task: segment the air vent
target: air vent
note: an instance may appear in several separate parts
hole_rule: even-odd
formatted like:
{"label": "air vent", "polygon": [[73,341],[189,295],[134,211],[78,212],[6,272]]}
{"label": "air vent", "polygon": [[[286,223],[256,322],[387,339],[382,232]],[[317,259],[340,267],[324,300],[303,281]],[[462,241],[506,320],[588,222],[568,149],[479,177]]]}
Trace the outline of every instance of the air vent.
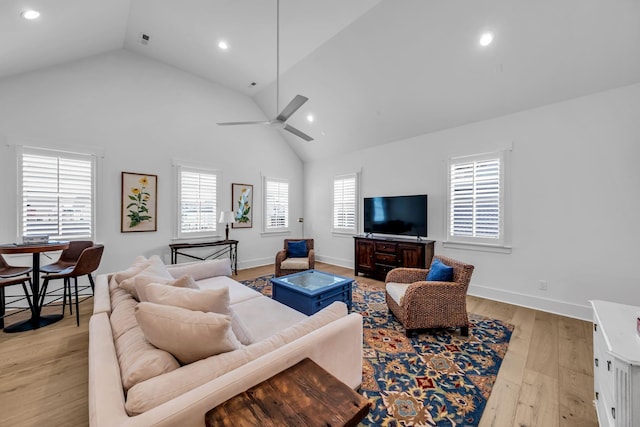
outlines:
{"label": "air vent", "polygon": [[140,33],[140,36],[139,41],[142,45],[146,45],[149,43],[150,37],[149,35],[142,33]]}

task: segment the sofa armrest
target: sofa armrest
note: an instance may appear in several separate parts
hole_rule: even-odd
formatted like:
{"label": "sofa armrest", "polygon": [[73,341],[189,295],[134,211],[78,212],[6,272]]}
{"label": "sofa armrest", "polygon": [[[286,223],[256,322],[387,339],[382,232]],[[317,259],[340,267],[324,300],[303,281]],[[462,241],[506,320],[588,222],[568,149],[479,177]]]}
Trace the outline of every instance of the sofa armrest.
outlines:
{"label": "sofa armrest", "polygon": [[93,314],[106,313],[109,317],[111,313],[111,300],[110,296],[109,283],[111,276],[106,274],[96,275],[94,290],[94,295]]}
{"label": "sofa armrest", "polygon": [[196,281],[208,278],[220,276],[232,276],[231,266],[231,262],[229,258],[220,258],[222,259],[217,259],[202,261],[192,262],[181,264],[177,264],[167,265],[167,271],[176,279],[188,274],[192,276]]}
{"label": "sofa armrest", "polygon": [[110,322],[106,313],[99,313],[91,317],[89,323],[89,342],[88,363],[89,367],[88,386],[89,422],[90,426],[115,426],[124,425],[128,418],[124,410],[124,398],[122,382]]}
{"label": "sofa armrest", "polygon": [[314,249],[310,249],[308,252],[308,256],[309,268],[312,269],[314,268],[315,264],[315,253]]}

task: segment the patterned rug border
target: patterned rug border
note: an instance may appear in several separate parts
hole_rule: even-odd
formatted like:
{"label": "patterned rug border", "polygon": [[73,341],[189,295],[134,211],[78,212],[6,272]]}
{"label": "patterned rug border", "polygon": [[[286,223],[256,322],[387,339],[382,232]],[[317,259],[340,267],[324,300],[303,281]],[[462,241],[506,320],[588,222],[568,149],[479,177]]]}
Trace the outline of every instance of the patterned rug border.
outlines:
{"label": "patterned rug border", "polygon": [[[372,402],[372,409],[360,426],[436,426],[469,427],[478,425],[505,355],[514,329],[513,325],[481,315],[470,313],[469,337],[461,337],[458,331],[451,329],[435,329],[422,332],[410,338],[406,337],[404,328],[388,311],[384,298],[384,290],[374,285],[355,280],[353,290],[353,311],[363,315],[363,381],[360,392]],[[271,274],[241,282],[271,297]]]}

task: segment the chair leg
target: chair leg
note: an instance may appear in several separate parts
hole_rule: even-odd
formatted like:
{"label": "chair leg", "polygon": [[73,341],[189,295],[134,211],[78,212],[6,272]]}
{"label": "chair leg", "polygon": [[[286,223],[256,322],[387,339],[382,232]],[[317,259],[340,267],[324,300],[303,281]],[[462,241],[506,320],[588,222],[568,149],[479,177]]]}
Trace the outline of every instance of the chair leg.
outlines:
{"label": "chair leg", "polygon": [[0,329],[4,329],[4,325],[5,305],[5,298],[4,287],[0,287]]}
{"label": "chair leg", "polygon": [[67,300],[67,279],[63,279],[63,305],[62,312],[63,316],[64,316]]}
{"label": "chair leg", "polygon": [[94,294],[95,284],[92,276],[90,272],[88,275],[88,276],[92,291],[92,294]]}
{"label": "chair leg", "polygon": [[[24,282],[22,284],[23,290],[29,306],[30,310],[33,314],[34,311],[34,308],[27,288]],[[31,282],[30,280],[29,278],[29,282]]]}
{"label": "chair leg", "polygon": [[38,303],[37,307],[42,307],[45,297],[49,281],[49,279],[45,278],[43,285],[40,291],[40,295],[33,295],[34,301],[38,301],[39,299],[39,305]]}
{"label": "chair leg", "polygon": [[74,277],[75,293],[76,302],[75,300],[76,309],[76,314],[77,326],[79,326],[79,306],[78,287],[78,282],[77,277]]}
{"label": "chair leg", "polygon": [[467,326],[462,326],[460,330],[461,331],[461,335],[466,337],[467,336],[469,335],[469,327]]}
{"label": "chair leg", "polygon": [[71,283],[71,282],[70,278],[66,278],[67,293],[68,297],[68,301],[70,313],[71,315],[73,314],[72,303]]}

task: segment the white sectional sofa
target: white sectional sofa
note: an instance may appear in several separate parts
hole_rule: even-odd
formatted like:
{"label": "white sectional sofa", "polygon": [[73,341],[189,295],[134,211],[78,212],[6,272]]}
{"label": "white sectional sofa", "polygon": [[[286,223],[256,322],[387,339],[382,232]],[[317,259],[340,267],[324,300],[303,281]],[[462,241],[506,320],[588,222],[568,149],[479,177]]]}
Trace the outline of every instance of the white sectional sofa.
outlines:
{"label": "white sectional sofa", "polygon": [[89,414],[91,427],[138,426],[204,426],[205,413],[219,404],[308,357],[355,390],[360,385],[362,376],[362,319],[360,315],[348,312],[345,304],[338,302],[311,316],[307,316],[261,294],[232,279],[228,260],[218,260],[159,267],[173,279],[192,277],[201,290],[228,290],[230,328],[238,340],[236,349],[188,363],[180,363],[167,352],[157,349],[147,341],[136,319],[136,312],[142,308],[131,293],[122,288],[124,283],[135,281],[145,274],[139,268],[145,261],[139,258],[130,269],[118,273],[99,275],[96,279],[94,309],[89,328]]}

